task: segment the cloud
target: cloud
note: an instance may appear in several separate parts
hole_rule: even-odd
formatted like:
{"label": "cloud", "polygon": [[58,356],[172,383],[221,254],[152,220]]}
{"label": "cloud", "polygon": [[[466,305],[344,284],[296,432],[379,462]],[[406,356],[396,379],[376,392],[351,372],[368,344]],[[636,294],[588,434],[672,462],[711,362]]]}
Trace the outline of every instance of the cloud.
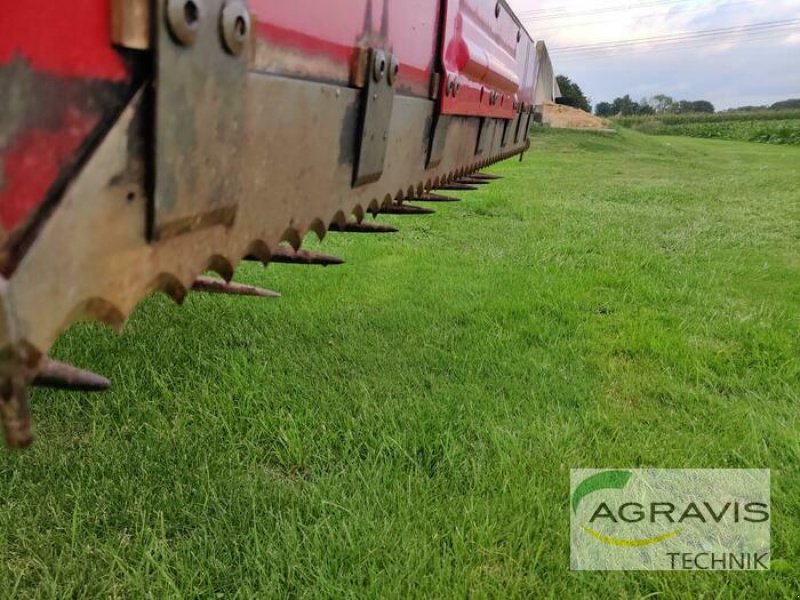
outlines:
{"label": "cloud", "polygon": [[[521,15],[533,37],[546,40],[552,50],[556,71],[575,79],[595,101],[609,100],[626,93],[639,97],[662,93],[689,99],[707,98],[721,108],[750,104],[766,104],[790,97],[800,97],[800,24],[791,29],[732,38],[696,40],[678,45],[639,46],[611,52],[560,53],[557,49],[571,46],[621,41],[713,29],[741,27],[753,24],[800,18],[800,0],[775,0],[770,2],[754,0],[591,0],[510,0],[512,7]],[[624,5],[626,10],[614,10]],[[635,8],[646,3],[647,7]]]}

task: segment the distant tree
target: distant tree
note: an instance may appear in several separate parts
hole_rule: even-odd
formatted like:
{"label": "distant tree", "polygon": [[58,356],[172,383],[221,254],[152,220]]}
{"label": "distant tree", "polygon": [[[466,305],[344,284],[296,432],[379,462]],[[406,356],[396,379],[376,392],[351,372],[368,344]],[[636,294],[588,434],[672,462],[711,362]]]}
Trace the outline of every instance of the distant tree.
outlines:
{"label": "distant tree", "polygon": [[770,107],[764,105],[756,106],[749,105],[745,106],[729,109],[724,112],[751,112],[764,110],[768,110]]}
{"label": "distant tree", "polygon": [[800,99],[791,99],[779,102],[772,105],[769,109],[776,110],[796,109],[800,108]]}
{"label": "distant tree", "polygon": [[595,107],[595,114],[600,117],[608,118],[615,115],[614,108],[612,104],[608,102],[599,102]]}
{"label": "distant tree", "polygon": [[614,116],[645,116],[668,112],[673,113],[715,113],[715,107],[711,102],[703,100],[693,101],[683,100],[676,102],[669,96],[661,94],[648,98],[644,98],[639,102],[634,101],[628,93],[624,96],[618,97],[612,102],[600,102],[596,107],[596,114],[603,117]]}
{"label": "distant tree", "polygon": [[716,112],[714,105],[710,101],[700,100],[691,102],[691,112],[700,113],[710,113],[712,114]]}
{"label": "distant tree", "polygon": [[704,100],[694,101],[682,100],[677,104],[677,108],[676,112],[683,113],[715,113],[715,106],[710,102]]}
{"label": "distant tree", "polygon": [[585,111],[591,113],[591,104],[590,99],[586,97],[578,84],[572,81],[569,77],[562,75],[558,75],[556,80],[561,91],[562,97],[567,101],[562,103],[570,105]]}
{"label": "distant tree", "polygon": [[648,101],[648,105],[652,107],[656,113],[662,113],[671,111],[675,102],[673,98],[667,95],[659,94],[654,96]]}
{"label": "distant tree", "polygon": [[637,114],[640,115],[652,115],[656,114],[656,110],[648,103],[640,103],[639,108]]}
{"label": "distant tree", "polygon": [[631,98],[628,93],[624,96],[616,99],[612,102],[613,114],[625,116],[634,116],[639,114],[641,109],[640,105]]}

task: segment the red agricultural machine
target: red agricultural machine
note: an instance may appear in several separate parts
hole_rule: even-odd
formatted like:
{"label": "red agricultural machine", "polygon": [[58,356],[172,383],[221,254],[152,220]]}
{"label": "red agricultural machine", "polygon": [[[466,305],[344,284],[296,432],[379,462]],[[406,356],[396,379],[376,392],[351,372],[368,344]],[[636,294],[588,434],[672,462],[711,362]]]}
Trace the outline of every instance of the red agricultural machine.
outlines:
{"label": "red agricultural machine", "polygon": [[[443,201],[434,190],[469,190],[492,179],[479,169],[525,151],[537,96],[552,94],[552,70],[542,43],[537,45],[503,0],[168,0],[8,0],[0,13],[0,406],[7,445],[22,448],[32,441],[26,390],[31,384],[98,390],[108,383],[102,378],[46,358],[57,337],[77,319],[96,319],[119,329],[141,299],[160,289],[179,302],[192,290],[269,296],[268,291],[229,283],[240,260],[329,264],[337,259],[299,250],[307,232],[385,233],[393,229],[364,219],[369,213],[420,214],[428,211],[407,203]],[[221,279],[202,276],[215,271]]]}

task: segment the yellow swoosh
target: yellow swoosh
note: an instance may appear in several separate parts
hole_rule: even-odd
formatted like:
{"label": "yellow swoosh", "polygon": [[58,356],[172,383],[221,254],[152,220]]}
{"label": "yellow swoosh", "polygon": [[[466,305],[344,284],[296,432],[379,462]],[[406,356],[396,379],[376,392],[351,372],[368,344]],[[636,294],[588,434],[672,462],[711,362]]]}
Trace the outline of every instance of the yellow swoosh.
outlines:
{"label": "yellow swoosh", "polygon": [[605,544],[623,547],[640,547],[655,544],[680,534],[680,530],[675,530],[661,536],[639,540],[628,540],[615,538],[604,535],[584,525],[582,529],[599,541]]}

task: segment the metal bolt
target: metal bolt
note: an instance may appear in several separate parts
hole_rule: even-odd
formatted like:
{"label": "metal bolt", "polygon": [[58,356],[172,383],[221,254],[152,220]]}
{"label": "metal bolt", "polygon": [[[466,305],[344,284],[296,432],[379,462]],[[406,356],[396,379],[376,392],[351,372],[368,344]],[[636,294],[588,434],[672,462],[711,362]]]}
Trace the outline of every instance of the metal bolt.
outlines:
{"label": "metal bolt", "polygon": [[391,59],[388,76],[388,81],[390,85],[394,85],[395,81],[396,81],[399,74],[400,66],[399,62],[395,56],[392,56]]}
{"label": "metal bolt", "polygon": [[220,31],[223,44],[226,50],[230,53],[237,56],[242,53],[247,43],[249,37],[251,26],[251,20],[249,12],[244,4],[238,0],[234,0],[225,4],[221,12],[220,21]]}
{"label": "metal bolt", "polygon": [[386,56],[384,52],[380,50],[376,50],[374,54],[373,65],[373,75],[376,82],[380,82],[384,76],[386,72],[387,66],[387,61]]}
{"label": "metal bolt", "polygon": [[172,35],[178,43],[188,46],[194,44],[197,38],[201,22],[205,14],[205,8],[202,0],[166,0],[166,17],[168,26]]}

